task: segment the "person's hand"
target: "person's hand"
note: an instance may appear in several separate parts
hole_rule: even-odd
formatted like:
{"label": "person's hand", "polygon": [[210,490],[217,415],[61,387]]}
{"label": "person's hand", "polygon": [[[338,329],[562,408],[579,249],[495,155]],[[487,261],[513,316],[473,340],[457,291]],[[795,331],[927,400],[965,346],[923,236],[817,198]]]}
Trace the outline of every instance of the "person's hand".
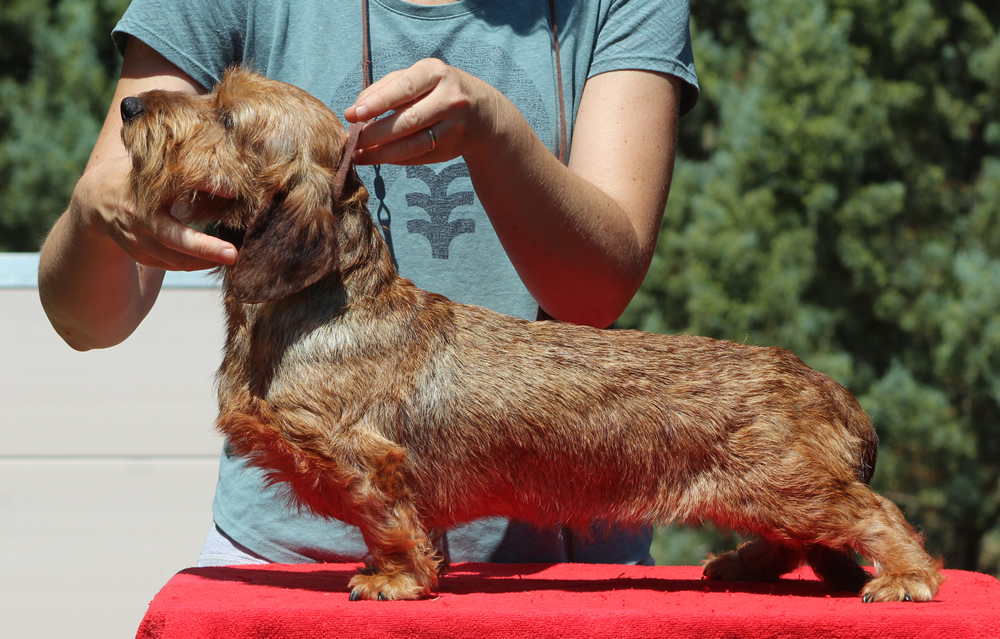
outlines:
{"label": "person's hand", "polygon": [[127,157],[116,157],[92,167],[85,173],[78,184],[74,199],[83,204],[85,223],[98,230],[102,230],[138,264],[165,270],[190,271],[213,268],[223,264],[233,264],[236,260],[236,249],[229,242],[204,234],[184,223],[192,217],[191,207],[224,206],[230,193],[200,194],[194,202],[178,202],[166,207],[147,219],[138,215],[133,204],[122,194],[127,193],[127,183],[130,164]]}
{"label": "person's hand", "polygon": [[362,92],[354,104],[346,110],[345,117],[350,123],[367,122],[360,136],[355,161],[361,164],[423,164],[447,161],[459,156],[469,156],[485,150],[500,124],[506,100],[499,92],[484,81],[435,59],[424,59],[408,68],[390,73]]}

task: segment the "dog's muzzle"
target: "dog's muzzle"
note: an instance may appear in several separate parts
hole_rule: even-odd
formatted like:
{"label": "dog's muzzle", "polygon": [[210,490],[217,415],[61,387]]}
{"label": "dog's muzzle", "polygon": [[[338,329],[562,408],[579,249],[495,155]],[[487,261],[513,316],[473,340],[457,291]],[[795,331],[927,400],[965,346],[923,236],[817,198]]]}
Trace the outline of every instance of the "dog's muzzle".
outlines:
{"label": "dog's muzzle", "polygon": [[127,123],[130,122],[144,113],[144,104],[139,98],[133,97],[126,97],[121,101],[120,108],[123,122]]}

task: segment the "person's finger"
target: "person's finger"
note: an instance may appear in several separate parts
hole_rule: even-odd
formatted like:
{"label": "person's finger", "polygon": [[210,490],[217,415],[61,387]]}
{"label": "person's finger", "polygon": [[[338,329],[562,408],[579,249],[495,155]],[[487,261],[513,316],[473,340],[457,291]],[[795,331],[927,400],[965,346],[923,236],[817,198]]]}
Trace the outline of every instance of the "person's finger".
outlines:
{"label": "person's finger", "polygon": [[366,122],[413,102],[433,90],[443,75],[446,65],[438,60],[421,60],[409,68],[388,74],[360,94],[354,104],[345,111],[345,118],[350,122]]}
{"label": "person's finger", "polygon": [[358,142],[358,148],[364,148],[384,145],[411,135],[418,131],[434,125],[441,119],[443,105],[438,104],[433,98],[427,96],[424,100],[401,107],[390,114],[377,120],[366,123],[361,132]]}
{"label": "person's finger", "polygon": [[170,271],[192,271],[212,269],[218,267],[219,263],[199,258],[170,249],[154,241],[145,241],[130,245],[129,253],[136,262],[143,265]]}
{"label": "person's finger", "polygon": [[218,264],[178,252],[165,246],[152,236],[145,233],[138,235],[126,233],[117,233],[112,236],[116,241],[130,256],[136,263],[146,266],[169,271],[185,271],[202,270],[217,267]]}
{"label": "person's finger", "polygon": [[222,264],[235,264],[237,255],[235,247],[222,239],[205,234],[183,224],[170,224],[165,234],[161,233],[160,237],[163,241],[165,246],[188,256],[217,265]]}
{"label": "person's finger", "polygon": [[446,161],[457,157],[454,141],[454,126],[443,120],[426,127],[420,128],[408,135],[396,138],[385,143],[369,147],[360,147],[356,150],[354,159],[357,164],[396,164],[400,165],[433,163]]}
{"label": "person's finger", "polygon": [[[379,97],[374,101],[370,101],[371,96],[380,92],[384,85],[394,82],[396,77],[408,71],[408,69],[404,69],[390,72],[362,91],[356,98],[354,104],[347,108],[344,115],[349,122],[364,122],[378,116],[389,109],[386,109],[377,114],[373,115],[375,111],[374,106],[375,102],[384,106],[385,103],[383,97]],[[366,107],[362,112],[366,117],[362,119],[358,117],[358,109],[363,103]]]}
{"label": "person's finger", "polygon": [[[174,270],[196,270],[215,267],[221,264],[234,264],[237,256],[236,248],[228,242],[201,232],[184,224],[172,215],[157,215],[150,228],[153,242],[144,246],[147,254],[172,266]],[[157,243],[162,246],[161,250],[156,247]]]}
{"label": "person's finger", "polygon": [[147,255],[143,255],[138,258],[134,255],[133,258],[137,263],[147,267],[150,267],[166,271],[180,270],[175,268],[172,265]]}

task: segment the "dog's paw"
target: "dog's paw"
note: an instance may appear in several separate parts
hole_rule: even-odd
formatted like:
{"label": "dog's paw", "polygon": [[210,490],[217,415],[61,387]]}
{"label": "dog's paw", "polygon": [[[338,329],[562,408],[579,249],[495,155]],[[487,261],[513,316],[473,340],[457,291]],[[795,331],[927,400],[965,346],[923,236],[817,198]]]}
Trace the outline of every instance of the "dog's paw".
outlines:
{"label": "dog's paw", "polygon": [[731,551],[721,555],[710,554],[707,559],[703,562],[703,575],[709,579],[727,581],[747,581],[753,578],[748,572],[745,564],[742,559],[736,551]]}
{"label": "dog's paw", "polygon": [[922,602],[931,601],[936,593],[938,584],[936,580],[927,581],[914,576],[901,577],[886,575],[874,577],[861,591],[863,603],[882,602]]}
{"label": "dog's paw", "polygon": [[397,573],[393,575],[386,575],[375,571],[364,570],[353,577],[349,583],[351,590],[350,601],[367,600],[413,600],[430,594],[430,588],[419,583],[414,576],[404,573]]}

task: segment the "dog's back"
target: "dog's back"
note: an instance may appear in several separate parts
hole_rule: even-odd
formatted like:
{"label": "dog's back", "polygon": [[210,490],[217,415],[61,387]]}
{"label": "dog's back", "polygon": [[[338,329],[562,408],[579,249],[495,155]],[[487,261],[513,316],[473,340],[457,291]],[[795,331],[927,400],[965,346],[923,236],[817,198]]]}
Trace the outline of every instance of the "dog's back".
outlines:
{"label": "dog's back", "polygon": [[[790,352],[696,337],[661,336],[631,331],[604,331],[552,323],[534,323],[498,316],[482,309],[455,305],[452,322],[442,326],[430,346],[406,350],[408,359],[423,351],[419,378],[407,381],[409,425],[391,425],[388,435],[407,449],[414,483],[424,476],[435,478],[414,493],[424,495],[421,511],[432,514],[445,502],[447,515],[467,517],[501,514],[542,524],[561,522],[587,527],[594,519],[624,520],[635,524],[711,518],[745,529],[733,504],[747,502],[747,495],[778,496],[802,477],[811,476],[817,485],[855,478],[869,480],[877,443],[871,423],[849,393],[826,376],[811,370]],[[448,480],[430,470],[449,459]],[[469,486],[464,492],[451,483]],[[433,521],[434,526],[455,522]]]}

